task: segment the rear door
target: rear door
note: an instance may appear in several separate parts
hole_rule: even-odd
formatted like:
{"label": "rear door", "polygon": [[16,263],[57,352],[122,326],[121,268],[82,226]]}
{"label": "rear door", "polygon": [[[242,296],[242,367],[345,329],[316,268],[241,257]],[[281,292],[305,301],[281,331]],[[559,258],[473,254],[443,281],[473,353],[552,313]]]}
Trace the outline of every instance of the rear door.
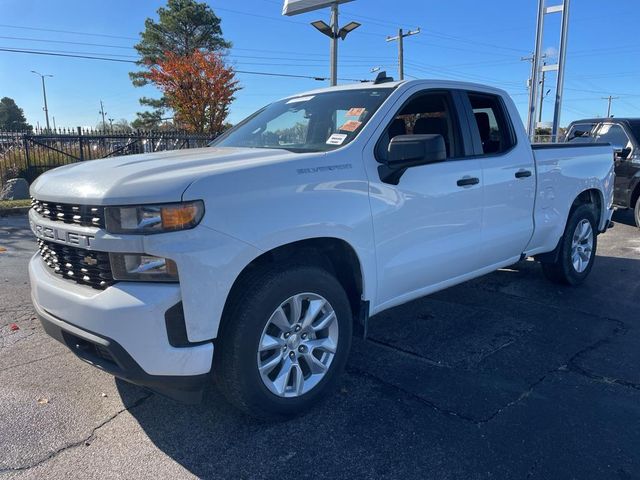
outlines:
{"label": "rear door", "polygon": [[475,92],[466,92],[466,105],[469,110],[470,128],[477,156],[480,161],[483,172],[483,202],[484,206],[482,232],[483,255],[486,265],[493,265],[514,259],[522,254],[532,235],[534,226],[533,219],[536,179],[534,159],[529,142],[524,140],[518,144],[514,128],[504,101],[499,95]]}

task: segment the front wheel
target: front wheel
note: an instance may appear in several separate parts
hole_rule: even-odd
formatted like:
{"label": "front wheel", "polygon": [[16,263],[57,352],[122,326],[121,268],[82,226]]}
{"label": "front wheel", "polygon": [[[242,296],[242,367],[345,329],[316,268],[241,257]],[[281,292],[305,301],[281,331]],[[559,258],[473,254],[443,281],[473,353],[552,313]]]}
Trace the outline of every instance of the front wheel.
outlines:
{"label": "front wheel", "polygon": [[219,387],[231,403],[252,416],[267,418],[282,418],[302,412],[328,394],[335,386],[345,365],[350,347],[352,331],[352,319],[349,301],[343,288],[333,276],[322,268],[307,266],[292,266],[281,271],[262,270],[243,283],[243,292],[235,297],[226,314],[219,342],[216,348],[214,369]]}
{"label": "front wheel", "polygon": [[564,234],[560,241],[558,254],[554,263],[542,263],[543,272],[548,279],[556,283],[561,283],[571,285],[577,285],[582,283],[590,273],[596,255],[597,243],[597,225],[596,218],[593,208],[589,205],[581,205],[574,210],[568,220]]}

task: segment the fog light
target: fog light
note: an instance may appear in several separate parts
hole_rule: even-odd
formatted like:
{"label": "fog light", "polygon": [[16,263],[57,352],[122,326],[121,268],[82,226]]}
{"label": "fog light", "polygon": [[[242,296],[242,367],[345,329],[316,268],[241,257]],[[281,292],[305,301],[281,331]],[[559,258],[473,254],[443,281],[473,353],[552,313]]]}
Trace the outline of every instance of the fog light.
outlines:
{"label": "fog light", "polygon": [[130,254],[110,253],[110,260],[113,278],[116,280],[170,282],[178,282],[178,276],[177,265],[173,260],[144,254]]}

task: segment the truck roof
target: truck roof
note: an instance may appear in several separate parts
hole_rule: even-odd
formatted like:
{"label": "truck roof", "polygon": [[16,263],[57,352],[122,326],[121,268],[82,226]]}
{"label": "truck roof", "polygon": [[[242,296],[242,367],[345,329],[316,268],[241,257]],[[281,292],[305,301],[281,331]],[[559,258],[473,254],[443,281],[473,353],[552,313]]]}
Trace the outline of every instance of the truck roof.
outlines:
{"label": "truck roof", "polygon": [[440,84],[445,83],[452,86],[450,87],[469,90],[490,91],[500,92],[502,94],[506,94],[503,90],[487,85],[470,82],[457,81],[446,79],[416,79],[414,80],[390,81],[376,84],[372,81],[366,82],[345,84],[332,87],[326,87],[297,93],[283,98],[289,98],[335,91],[370,89],[393,89],[401,85],[423,84],[427,82],[439,83]]}
{"label": "truck roof", "polygon": [[640,123],[640,117],[597,117],[593,118],[589,118],[574,120],[569,124],[580,123],[598,123],[606,121],[612,123],[630,123],[635,124]]}

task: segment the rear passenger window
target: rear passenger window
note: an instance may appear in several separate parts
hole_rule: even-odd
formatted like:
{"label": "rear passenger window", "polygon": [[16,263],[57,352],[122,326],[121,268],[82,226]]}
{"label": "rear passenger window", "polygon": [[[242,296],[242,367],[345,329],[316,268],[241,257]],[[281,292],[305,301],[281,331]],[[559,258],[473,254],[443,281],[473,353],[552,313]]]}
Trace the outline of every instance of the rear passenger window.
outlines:
{"label": "rear passenger window", "polygon": [[482,153],[486,155],[493,154],[497,154],[509,150],[514,144],[506,113],[503,108],[502,102],[498,96],[483,94],[469,93],[468,96],[474,116],[474,121],[471,126],[472,131],[475,127],[482,146]]}

